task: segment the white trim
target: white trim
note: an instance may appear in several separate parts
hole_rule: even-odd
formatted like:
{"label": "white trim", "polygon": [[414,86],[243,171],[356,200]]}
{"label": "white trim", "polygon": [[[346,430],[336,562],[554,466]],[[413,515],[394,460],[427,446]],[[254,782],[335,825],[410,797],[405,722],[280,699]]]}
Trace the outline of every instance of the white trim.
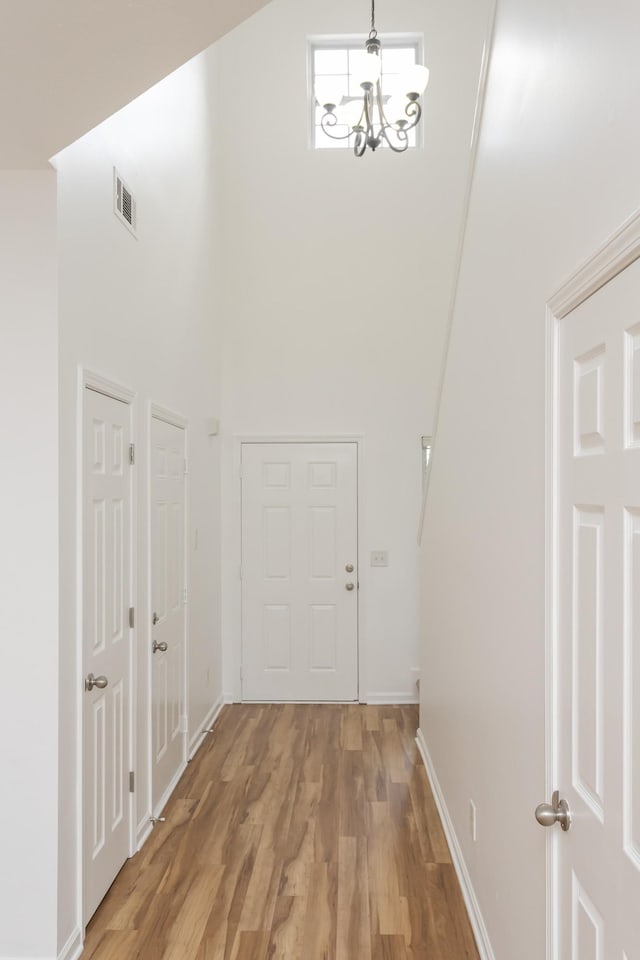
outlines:
{"label": "white trim", "polygon": [[487,88],[490,62],[493,46],[497,6],[497,0],[492,0],[488,18],[483,49],[476,98],[475,111],[470,145],[469,166],[461,219],[448,312],[448,317],[436,396],[436,402],[433,419],[432,436],[431,461],[424,488],[417,537],[418,546],[421,544],[426,511],[426,506],[432,471],[432,465],[437,445],[437,438],[441,403],[444,386],[461,270],[475,169]]}
{"label": "white trim", "polygon": [[92,371],[80,366],[81,384],[82,386],[131,405],[136,398],[136,392],[132,389]]}
{"label": "white trim", "polygon": [[460,886],[480,957],[480,960],[496,960],[490,941],[488,933],[453,824],[447,808],[445,799],[421,729],[419,727],[416,737],[416,742],[425,767],[445,834],[452,861]]}
{"label": "white trim", "polygon": [[[555,638],[557,634],[558,612],[557,589],[558,558],[555,540],[555,531],[557,527],[557,435],[555,417],[557,390],[557,323],[551,311],[547,307],[546,318],[545,426],[546,455],[545,460],[545,692],[545,795],[551,796],[558,780],[557,753],[555,745],[554,722],[558,703],[557,686],[557,654]],[[558,955],[558,944],[552,921],[553,905],[557,890],[557,840],[556,831],[546,831],[546,958],[550,960]]]}
{"label": "white trim", "polygon": [[182,415],[155,403],[150,402],[150,411],[151,417],[161,420],[164,422],[182,429],[186,430],[188,426],[188,419]]}
{"label": "white trim", "polygon": [[[82,689],[84,674],[84,645],[83,641],[84,593],[83,573],[84,557],[84,430],[85,390],[91,390],[124,403],[129,407],[130,442],[136,444],[138,424],[137,394],[134,390],[103,375],[79,365],[76,419],[76,654],[79,671],[78,691]],[[78,814],[76,827],[77,847],[76,924],[82,932],[85,926],[84,905],[84,725],[83,699],[80,693],[77,700],[76,717],[78,739],[76,745],[76,762],[77,784],[76,793]],[[138,610],[137,567],[138,497],[133,468],[129,475],[130,508],[129,513],[129,605]],[[129,769],[135,771],[137,698],[136,644],[137,626],[129,629],[129,728],[128,733]],[[129,793],[129,858],[136,852],[135,805],[135,794]]]}
{"label": "white trim", "polygon": [[138,823],[136,831],[136,852],[140,851],[153,831],[153,825],[151,822],[152,811],[148,808],[142,820]]}
{"label": "white trim", "polygon": [[57,960],[77,960],[80,956],[84,949],[83,932],[81,928],[77,927],[72,933],[65,944],[59,952]]}
{"label": "white trim", "polygon": [[[559,697],[559,640],[558,617],[559,602],[558,519],[558,455],[557,451],[558,413],[558,334],[560,321],[640,257],[640,209],[623,223],[556,291],[547,302],[546,319],[545,436],[546,448],[545,505],[546,519],[545,569],[546,589],[545,614],[545,761],[546,795],[550,796],[560,783],[558,711]],[[556,906],[559,896],[559,837],[557,831],[547,831],[547,925],[546,960],[562,960],[559,953],[559,924],[556,917]]]}
{"label": "white trim", "polygon": [[[232,479],[231,496],[231,520],[234,532],[234,552],[229,560],[233,569],[240,569],[241,557],[242,506],[241,499],[241,456],[243,444],[312,443],[355,443],[357,450],[357,568],[359,573],[358,608],[358,686],[357,701],[362,703],[367,677],[366,612],[366,602],[369,573],[368,565],[361,561],[362,534],[365,529],[364,495],[365,481],[364,461],[365,439],[363,434],[308,435],[293,434],[289,435],[270,434],[266,435],[236,435],[231,438],[233,443],[231,458]],[[242,627],[241,616],[234,616],[231,626],[232,640],[228,647],[234,677],[235,689],[224,693],[225,703],[242,702],[241,670],[242,666]],[[242,610],[242,583],[237,577],[235,601],[230,604],[230,609]]]}
{"label": "white trim", "polygon": [[164,808],[170,799],[172,794],[187,768],[187,762],[183,761],[175,773],[153,811],[153,816],[156,817],[160,816]]}
{"label": "white trim", "polygon": [[420,702],[417,694],[404,691],[398,692],[386,692],[369,692],[364,702],[371,705],[378,704],[417,704]]}
{"label": "white trim", "polygon": [[627,219],[578,270],[573,273],[560,287],[548,301],[548,306],[554,318],[560,320],[600,289],[633,262],[640,257],[640,209]]}
{"label": "white trim", "polygon": [[199,726],[190,739],[188,747],[188,754],[190,762],[193,759],[206,735],[205,730],[214,726],[218,719],[223,707],[227,701],[221,694],[215,702]]}

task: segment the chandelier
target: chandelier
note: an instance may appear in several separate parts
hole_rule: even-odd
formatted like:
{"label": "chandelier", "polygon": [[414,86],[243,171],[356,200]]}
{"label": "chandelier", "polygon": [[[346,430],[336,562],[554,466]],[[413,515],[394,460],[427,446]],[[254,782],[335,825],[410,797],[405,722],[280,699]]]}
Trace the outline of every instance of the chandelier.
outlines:
{"label": "chandelier", "polygon": [[[375,0],[371,1],[371,28],[365,44],[365,51],[352,55],[352,76],[354,83],[362,88],[363,94],[355,98],[343,96],[336,88],[332,78],[320,78],[315,85],[315,98],[324,111],[320,126],[325,134],[335,140],[347,140],[355,134],[354,153],[360,158],[369,147],[373,152],[385,142],[394,152],[404,152],[409,146],[408,132],[417,126],[423,113],[418,99],[426,88],[430,71],[423,65],[415,64],[400,77],[393,95],[384,94],[381,87],[381,44],[375,26]],[[333,129],[339,125],[350,127],[347,134],[337,134]]]}

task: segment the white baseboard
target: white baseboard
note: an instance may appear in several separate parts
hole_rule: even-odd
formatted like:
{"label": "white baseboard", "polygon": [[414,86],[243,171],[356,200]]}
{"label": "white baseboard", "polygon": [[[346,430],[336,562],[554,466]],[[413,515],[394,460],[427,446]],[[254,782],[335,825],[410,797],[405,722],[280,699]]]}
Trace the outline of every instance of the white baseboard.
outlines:
{"label": "white baseboard", "polygon": [[59,953],[57,960],[77,960],[80,956],[84,948],[83,937],[83,932],[80,928],[76,928],[71,935]]}
{"label": "white baseboard", "polygon": [[144,818],[138,825],[136,832],[136,852],[139,852],[149,837],[153,829],[153,824],[149,821],[152,815],[151,811],[148,811]]}
{"label": "white baseboard", "polygon": [[233,693],[233,692],[228,691],[223,694],[222,698],[224,704],[229,704],[238,703],[242,702],[241,696]]}
{"label": "white baseboard", "polygon": [[187,767],[187,763],[183,762],[177,771],[163,794],[154,811],[152,816],[156,817],[160,816],[164,808],[169,800],[179,781],[183,775]]}
{"label": "white baseboard", "polygon": [[[150,821],[150,816],[158,816],[166,804],[186,769],[188,763],[183,763],[172,780],[154,811],[147,811],[138,825],[136,832],[136,850],[139,852],[152,832],[153,826]],[[205,736],[205,730],[214,724],[224,704],[224,699],[220,695],[202,722],[189,741],[187,757],[191,760],[195,754]]]}
{"label": "white baseboard", "polygon": [[410,704],[418,704],[419,700],[416,693],[404,692],[369,692],[363,702],[374,705],[382,705],[387,704],[391,705]]}
{"label": "white baseboard", "polygon": [[215,702],[209,712],[190,739],[188,750],[188,755],[190,761],[199,748],[205,736],[205,731],[213,726],[225,703],[229,702],[224,695],[220,695]]}
{"label": "white baseboard", "polygon": [[488,933],[453,824],[422,731],[418,728],[416,742],[423,761],[442,823],[454,866],[462,892],[481,960],[496,960],[490,941]]}

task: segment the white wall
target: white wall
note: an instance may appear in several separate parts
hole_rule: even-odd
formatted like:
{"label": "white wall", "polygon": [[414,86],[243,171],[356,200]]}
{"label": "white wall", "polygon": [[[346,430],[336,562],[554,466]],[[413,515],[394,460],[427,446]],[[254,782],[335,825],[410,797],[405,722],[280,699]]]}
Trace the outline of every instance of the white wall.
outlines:
{"label": "white wall", "polygon": [[[365,439],[362,481],[363,523],[360,533],[361,656],[366,670],[360,697],[414,698],[418,662],[418,556],[416,537],[421,495],[420,435],[430,433],[467,169],[476,90],[487,15],[487,3],[398,1],[378,10],[379,32],[422,32],[431,79],[425,102],[425,148],[398,156],[385,151],[356,160],[350,151],[311,151],[307,144],[306,37],[344,32],[362,38],[368,30],[368,9],[354,0],[276,0],[216,44],[220,98],[217,113],[226,306],[222,423],[225,440],[223,633],[225,645],[225,693],[239,696],[240,633],[238,478],[232,467],[234,435],[363,435]],[[389,550],[389,568],[370,570],[368,561],[372,549]]]}
{"label": "white wall", "polygon": [[[158,403],[188,418],[190,523],[189,576],[190,619],[189,728],[196,731],[221,692],[219,564],[219,455],[217,442],[207,437],[206,418],[220,413],[219,361],[214,304],[217,281],[216,213],[213,186],[215,175],[211,145],[210,56],[191,62],[58,156],[59,189],[61,504],[61,742],[64,746],[61,783],[60,944],[64,943],[75,923],[76,844],[76,709],[81,690],[81,669],[76,646],[76,485],[78,401],[77,382],[79,364],[136,390],[137,447],[136,482],[138,516],[136,626],[138,689],[136,784],[136,821],[141,835],[150,816],[150,786],[148,778],[148,703],[146,699],[150,643],[150,598],[148,590],[148,479],[149,403]],[[135,240],[113,214],[112,181],[114,164],[137,196],[139,237]]]}
{"label": "white wall", "polygon": [[[2,661],[0,672],[0,760],[3,782],[0,802],[0,957],[54,956],[56,943],[56,917],[58,781],[57,736],[58,690],[57,628],[58,624],[57,409],[56,200],[54,172],[5,172],[0,175],[0,380],[3,409],[2,446],[0,579],[3,616]],[[33,923],[33,904],[38,905],[38,923]]]}
{"label": "white wall", "polygon": [[[533,809],[545,796],[544,759],[544,545],[545,303],[557,287],[639,204],[640,133],[637,123],[640,65],[637,55],[640,10],[634,0],[621,0],[607,9],[593,0],[500,0],[495,44],[440,417],[424,537],[424,601],[422,726],[498,960],[538,960],[545,955],[545,832],[534,822]],[[470,841],[468,803],[472,797],[478,808],[478,841]]]}

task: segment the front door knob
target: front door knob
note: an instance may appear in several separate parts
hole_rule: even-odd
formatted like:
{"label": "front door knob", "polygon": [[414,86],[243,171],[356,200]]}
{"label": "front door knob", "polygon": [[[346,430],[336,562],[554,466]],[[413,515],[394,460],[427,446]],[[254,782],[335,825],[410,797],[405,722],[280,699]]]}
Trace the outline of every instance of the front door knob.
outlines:
{"label": "front door knob", "polygon": [[346,585],[346,590],[349,591],[353,591],[355,586],[354,583],[350,582],[349,581]]}
{"label": "front door knob", "polygon": [[547,827],[552,826],[556,823],[559,823],[565,832],[569,830],[571,822],[571,814],[567,801],[559,798],[559,791],[554,791],[551,804],[547,803],[542,803],[537,806],[535,812],[536,820],[543,826]]}
{"label": "front door knob", "polygon": [[106,688],[108,684],[108,679],[104,676],[96,677],[90,672],[85,680],[85,691],[91,691],[95,687],[102,689]]}
{"label": "front door knob", "polygon": [[354,566],[352,563],[348,563],[347,565],[346,563],[345,569],[347,573],[352,573],[354,570]]}
{"label": "front door knob", "polygon": [[166,652],[168,648],[168,643],[163,641],[159,642],[154,641],[153,643],[152,652],[154,653],[158,651],[162,652]]}

